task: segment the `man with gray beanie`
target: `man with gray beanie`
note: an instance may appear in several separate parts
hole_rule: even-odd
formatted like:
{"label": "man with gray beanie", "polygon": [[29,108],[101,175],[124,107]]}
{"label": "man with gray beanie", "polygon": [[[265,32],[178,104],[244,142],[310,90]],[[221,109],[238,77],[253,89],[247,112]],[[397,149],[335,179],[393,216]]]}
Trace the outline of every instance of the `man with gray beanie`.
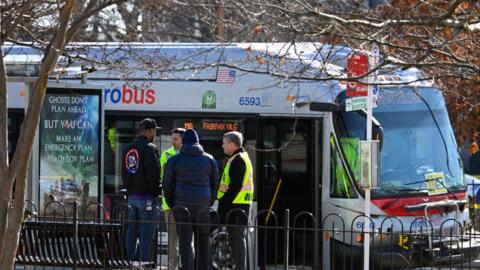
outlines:
{"label": "man with gray beanie", "polygon": [[[163,190],[167,204],[171,207],[174,218],[177,223],[177,230],[179,237],[179,242],[180,256],[183,270],[210,270],[210,251],[209,230],[210,216],[209,209],[214,203],[218,189],[219,183],[219,174],[217,164],[214,158],[205,152],[200,144],[197,133],[192,129],[187,129],[184,134],[182,140],[182,147],[179,153],[169,159],[166,164],[163,182]],[[195,233],[195,262],[193,259],[193,252],[191,247],[192,233]]]}
{"label": "man with gray beanie", "polygon": [[235,269],[242,270],[246,269],[246,228],[248,221],[250,207],[253,201],[254,184],[253,181],[253,166],[247,153],[242,146],[243,144],[243,136],[240,132],[235,131],[224,134],[222,146],[225,152],[229,157],[222,176],[219,190],[217,196],[219,200],[218,210],[222,223],[227,225],[228,237],[236,267]]}

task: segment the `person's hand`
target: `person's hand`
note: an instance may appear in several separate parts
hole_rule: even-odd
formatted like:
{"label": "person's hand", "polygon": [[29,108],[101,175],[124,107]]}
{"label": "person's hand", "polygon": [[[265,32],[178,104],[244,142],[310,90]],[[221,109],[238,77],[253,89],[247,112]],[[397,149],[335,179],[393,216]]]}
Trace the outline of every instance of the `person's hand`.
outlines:
{"label": "person's hand", "polygon": [[210,207],[213,206],[216,200],[216,199],[214,196],[210,201]]}

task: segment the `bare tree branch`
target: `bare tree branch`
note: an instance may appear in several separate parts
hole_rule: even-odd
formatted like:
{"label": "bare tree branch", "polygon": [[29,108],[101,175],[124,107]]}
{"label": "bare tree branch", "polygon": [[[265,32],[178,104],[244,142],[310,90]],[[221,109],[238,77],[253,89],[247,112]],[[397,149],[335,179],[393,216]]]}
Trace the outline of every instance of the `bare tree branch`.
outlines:
{"label": "bare tree branch", "polygon": [[45,94],[46,87],[50,73],[62,51],[65,44],[68,24],[73,5],[75,1],[73,0],[67,0],[62,9],[58,29],[53,38],[49,48],[44,57],[39,72],[40,76],[35,83],[33,90],[37,98],[36,98],[30,102],[25,116],[24,123],[32,123],[27,127],[26,125],[22,125],[19,138],[19,147],[15,152],[9,172],[10,176],[15,176],[18,169],[26,166],[27,163],[24,159],[21,163],[21,157],[16,153],[30,153],[33,142],[33,136],[31,137],[38,125],[39,119],[39,115],[43,102],[43,98]]}
{"label": "bare tree branch", "polygon": [[[5,235],[9,228],[0,227],[0,240],[0,269],[12,269],[14,261],[14,256],[18,242],[18,235],[21,220],[19,216],[23,215],[23,202],[17,203],[17,207],[12,222],[9,222],[10,218],[8,217],[10,209],[9,204],[4,201],[4,197],[11,198],[12,191],[14,180],[19,173],[22,177],[17,179],[16,193],[24,194],[25,190],[26,173],[28,165],[30,154],[32,150],[35,131],[38,127],[40,111],[42,106],[49,75],[59,56],[65,44],[65,36],[75,0],[66,0],[66,1],[60,12],[58,29],[54,36],[50,47],[42,62],[40,70],[40,75],[35,84],[34,90],[36,98],[29,100],[29,105],[21,129],[17,147],[12,162],[7,171],[5,185],[2,185],[2,198],[0,201],[0,216],[7,216],[5,220],[10,227],[17,232],[14,244],[9,242],[10,248],[6,249]],[[23,195],[18,199],[23,201]]]}
{"label": "bare tree branch", "polygon": [[73,38],[78,31],[82,25],[84,25],[89,18],[97,13],[101,10],[108,6],[115,4],[120,4],[125,2],[128,0],[109,0],[97,6],[98,2],[98,0],[92,0],[89,4],[88,6],[79,18],[72,23],[66,34],[66,42],[67,44],[71,42]]}
{"label": "bare tree branch", "polygon": [[5,27],[5,31],[2,31],[1,34],[0,45],[4,45],[3,44],[11,35],[17,26],[21,23],[24,18],[24,17],[30,9],[33,3],[33,0],[24,0],[20,8],[20,10],[16,16],[14,21],[10,24],[9,24]]}

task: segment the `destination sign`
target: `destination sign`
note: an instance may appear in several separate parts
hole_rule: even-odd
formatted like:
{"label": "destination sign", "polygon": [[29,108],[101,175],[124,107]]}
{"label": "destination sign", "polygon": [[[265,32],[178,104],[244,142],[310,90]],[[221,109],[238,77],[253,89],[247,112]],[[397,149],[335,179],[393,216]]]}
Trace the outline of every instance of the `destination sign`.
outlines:
{"label": "destination sign", "polygon": [[176,121],[177,125],[186,129],[195,129],[200,135],[213,136],[217,136],[222,135],[227,132],[234,131],[240,131],[240,124],[238,120],[233,120],[229,119],[227,120],[219,119],[221,120],[211,119],[177,119]]}

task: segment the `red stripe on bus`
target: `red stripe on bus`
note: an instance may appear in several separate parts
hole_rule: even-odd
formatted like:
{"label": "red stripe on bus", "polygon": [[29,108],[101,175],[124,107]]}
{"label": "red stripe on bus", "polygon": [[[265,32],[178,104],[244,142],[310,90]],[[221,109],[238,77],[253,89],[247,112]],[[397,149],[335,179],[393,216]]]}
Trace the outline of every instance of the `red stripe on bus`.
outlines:
{"label": "red stripe on bus", "polygon": [[[373,204],[390,216],[424,216],[425,214],[424,210],[416,211],[408,211],[403,207],[407,205],[412,205],[421,204],[429,202],[436,202],[444,200],[455,200],[455,197],[451,194],[441,194],[443,195],[425,196],[421,196],[415,195],[403,197],[402,198],[392,197],[374,198],[371,200]],[[454,192],[458,199],[459,200],[466,200],[466,191],[461,191],[459,192]],[[439,214],[443,211],[440,209],[432,209],[428,211],[429,215]]]}

